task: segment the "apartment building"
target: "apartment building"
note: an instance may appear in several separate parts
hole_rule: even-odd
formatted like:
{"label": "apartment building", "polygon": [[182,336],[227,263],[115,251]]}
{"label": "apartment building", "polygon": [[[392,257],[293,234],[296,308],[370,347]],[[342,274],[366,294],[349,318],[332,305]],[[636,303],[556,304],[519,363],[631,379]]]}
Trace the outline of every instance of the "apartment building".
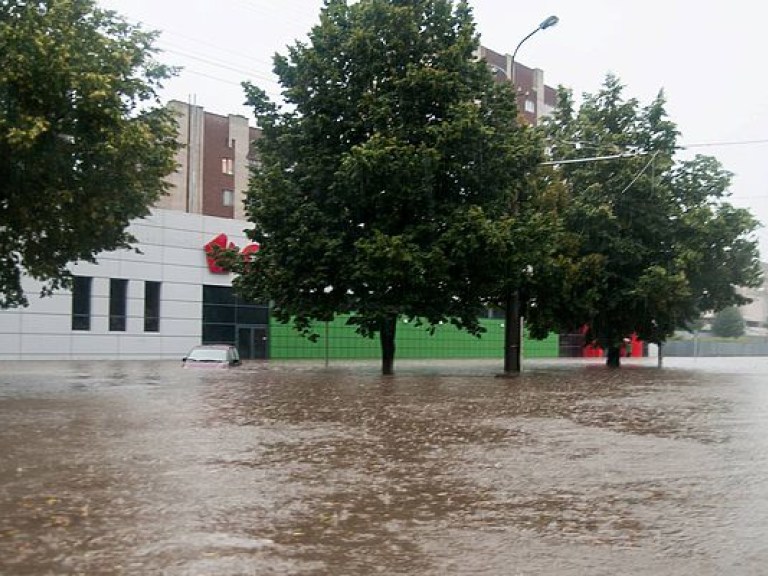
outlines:
{"label": "apartment building", "polygon": [[515,82],[518,108],[522,117],[530,124],[535,124],[540,118],[549,114],[553,111],[556,105],[556,90],[544,83],[544,71],[536,68],[530,68],[518,62],[513,62],[511,54],[502,54],[483,46],[478,49],[477,57],[486,61],[499,82]]}
{"label": "apartment building", "polygon": [[179,167],[169,178],[171,188],[168,195],[161,199],[156,207],[163,209],[245,221],[243,202],[248,183],[250,166],[255,159],[252,143],[259,135],[259,130],[250,126],[247,117],[236,115],[223,116],[206,111],[200,106],[173,100],[167,104],[176,114],[179,127],[179,141],[183,145],[177,154],[176,160]]}

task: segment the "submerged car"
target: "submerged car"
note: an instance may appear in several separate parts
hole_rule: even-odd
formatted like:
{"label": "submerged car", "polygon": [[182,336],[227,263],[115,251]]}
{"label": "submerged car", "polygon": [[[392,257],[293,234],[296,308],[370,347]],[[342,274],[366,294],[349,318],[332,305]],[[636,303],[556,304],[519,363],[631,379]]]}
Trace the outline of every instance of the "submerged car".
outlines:
{"label": "submerged car", "polygon": [[182,360],[183,368],[229,368],[241,365],[238,350],[233,345],[201,345],[194,347]]}

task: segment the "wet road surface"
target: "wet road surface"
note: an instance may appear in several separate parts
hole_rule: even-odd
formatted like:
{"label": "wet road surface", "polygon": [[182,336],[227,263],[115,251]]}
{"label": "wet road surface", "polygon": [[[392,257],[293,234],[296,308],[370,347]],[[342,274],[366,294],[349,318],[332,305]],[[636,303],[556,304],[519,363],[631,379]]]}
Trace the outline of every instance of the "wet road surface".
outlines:
{"label": "wet road surface", "polygon": [[231,575],[652,575],[762,575],[768,573],[768,359],[724,359],[667,359],[663,370],[655,369],[655,360],[632,359],[619,372],[577,362],[531,364],[519,379],[496,379],[497,363],[398,363],[396,377],[380,377],[377,365],[252,364],[235,371],[184,371],[175,363],[0,363],[0,575],[96,574]]}

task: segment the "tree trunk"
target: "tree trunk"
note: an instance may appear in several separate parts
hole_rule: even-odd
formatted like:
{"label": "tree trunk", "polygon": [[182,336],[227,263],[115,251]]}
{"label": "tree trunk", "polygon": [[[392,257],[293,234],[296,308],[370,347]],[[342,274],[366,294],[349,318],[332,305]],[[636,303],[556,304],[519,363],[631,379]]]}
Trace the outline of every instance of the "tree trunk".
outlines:
{"label": "tree trunk", "polygon": [[397,315],[385,317],[381,322],[379,331],[382,356],[382,375],[392,375],[394,372],[394,360],[396,347],[395,340],[397,321]]}
{"label": "tree trunk", "polygon": [[519,294],[516,291],[508,290],[505,296],[504,367],[504,376],[511,376],[519,374],[521,370],[521,339]]}
{"label": "tree trunk", "polygon": [[620,368],[620,346],[611,346],[607,348],[606,362],[606,366],[610,368]]}

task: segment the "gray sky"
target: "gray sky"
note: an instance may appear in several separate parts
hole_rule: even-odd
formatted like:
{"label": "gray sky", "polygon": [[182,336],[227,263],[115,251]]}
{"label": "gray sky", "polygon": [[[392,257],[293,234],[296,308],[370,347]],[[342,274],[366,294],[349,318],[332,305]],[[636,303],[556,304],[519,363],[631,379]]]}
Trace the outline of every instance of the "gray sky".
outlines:
{"label": "gray sky", "polygon": [[[626,86],[625,95],[646,104],[663,88],[668,101],[667,111],[682,133],[680,143],[691,146],[686,154],[701,153],[715,156],[734,174],[732,203],[749,209],[768,226],[768,81],[756,67],[768,53],[768,38],[763,17],[768,11],[761,3],[733,0],[729,2],[707,2],[688,0],[541,0],[537,2],[516,2],[509,0],[470,0],[483,44],[496,51],[511,53],[519,41],[552,13],[561,19],[557,26],[537,33],[521,47],[516,59],[530,67],[543,69],[546,84],[568,86],[576,95],[597,90],[608,72],[616,73]],[[304,36],[317,20],[322,0],[100,0],[101,5],[163,32],[159,46],[165,50],[163,61],[185,67],[179,77],[169,82],[163,96],[187,101],[191,98],[211,112],[252,115],[244,105],[239,82],[247,78],[276,97],[280,93],[271,70],[271,56]],[[762,259],[768,260],[768,228],[760,231]]]}

